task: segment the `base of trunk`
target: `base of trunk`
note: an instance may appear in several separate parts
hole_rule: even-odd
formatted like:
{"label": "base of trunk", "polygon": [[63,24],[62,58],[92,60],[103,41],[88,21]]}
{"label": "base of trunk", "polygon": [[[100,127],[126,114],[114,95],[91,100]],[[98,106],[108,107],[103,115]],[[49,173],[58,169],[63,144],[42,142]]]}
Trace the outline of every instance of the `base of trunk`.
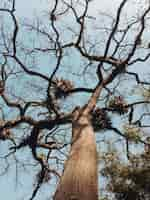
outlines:
{"label": "base of trunk", "polygon": [[73,134],[71,150],[69,155],[69,159],[66,162],[63,175],[62,176],[56,192],[55,195],[54,200],[98,200],[98,187],[97,160],[97,155],[95,139],[93,129],[89,120],[87,116],[83,116],[73,123]]}

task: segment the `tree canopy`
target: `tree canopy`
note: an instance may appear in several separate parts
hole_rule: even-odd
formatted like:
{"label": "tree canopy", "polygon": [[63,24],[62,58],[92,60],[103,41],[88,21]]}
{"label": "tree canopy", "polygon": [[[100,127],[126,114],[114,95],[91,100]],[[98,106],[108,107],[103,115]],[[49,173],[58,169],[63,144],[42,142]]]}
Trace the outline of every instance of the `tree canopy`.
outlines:
{"label": "tree canopy", "polygon": [[95,132],[98,155],[99,179],[99,199],[112,200],[147,200],[150,196],[150,170],[149,166],[150,152],[150,137],[149,132],[150,122],[150,71],[149,67],[150,49],[149,31],[150,23],[150,0],[116,0],[101,2],[97,0],[53,0],[29,1],[30,8],[41,4],[41,8],[31,14],[29,9],[22,9],[19,0],[1,0],[0,5],[0,121],[0,156],[1,162],[0,173],[1,177],[9,176],[18,187],[18,199],[52,199],[66,162],[71,143],[71,132],[74,113],[78,110],[86,108],[90,114],[92,126]]}

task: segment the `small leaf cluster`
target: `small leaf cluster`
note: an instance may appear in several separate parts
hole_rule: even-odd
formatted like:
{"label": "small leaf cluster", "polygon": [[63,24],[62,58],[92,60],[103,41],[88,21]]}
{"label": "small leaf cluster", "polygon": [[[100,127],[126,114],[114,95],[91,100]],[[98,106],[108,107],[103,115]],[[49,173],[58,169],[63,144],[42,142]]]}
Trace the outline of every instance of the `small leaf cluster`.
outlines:
{"label": "small leaf cluster", "polygon": [[108,128],[111,126],[111,121],[107,113],[104,109],[101,109],[97,107],[97,108],[92,111],[92,124],[94,128],[95,131],[97,131]]}
{"label": "small leaf cluster", "polygon": [[115,112],[121,115],[127,113],[128,111],[127,104],[122,96],[114,96],[109,102],[109,103],[108,107],[114,111]]}
{"label": "small leaf cluster", "polygon": [[69,91],[73,89],[74,87],[73,83],[71,81],[67,80],[61,78],[61,79],[56,78],[54,81],[55,83],[54,88],[54,92],[56,99],[64,98],[68,96],[69,95]]}

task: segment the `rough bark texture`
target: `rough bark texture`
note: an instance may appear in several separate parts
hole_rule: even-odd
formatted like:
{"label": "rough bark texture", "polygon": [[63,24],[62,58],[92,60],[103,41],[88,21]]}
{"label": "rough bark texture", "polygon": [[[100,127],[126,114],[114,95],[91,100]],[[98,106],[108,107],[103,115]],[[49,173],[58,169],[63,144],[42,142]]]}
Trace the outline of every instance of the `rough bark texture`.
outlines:
{"label": "rough bark texture", "polygon": [[88,115],[84,115],[82,112],[81,116],[75,117],[77,118],[73,121],[72,134],[72,143],[70,152],[68,160],[66,162],[63,174],[54,197],[54,200],[98,200],[98,188],[97,161],[97,157],[96,144],[93,129],[90,122],[89,117]]}

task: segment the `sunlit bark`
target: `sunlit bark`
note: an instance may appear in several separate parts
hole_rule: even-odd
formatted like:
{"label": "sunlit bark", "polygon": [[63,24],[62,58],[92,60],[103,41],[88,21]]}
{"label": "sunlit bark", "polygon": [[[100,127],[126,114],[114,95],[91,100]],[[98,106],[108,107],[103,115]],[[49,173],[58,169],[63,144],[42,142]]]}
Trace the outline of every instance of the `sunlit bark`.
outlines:
{"label": "sunlit bark", "polygon": [[70,152],[69,157],[65,165],[64,172],[62,176],[56,192],[55,195],[54,200],[98,200],[98,188],[97,161],[97,155],[95,138],[94,134],[93,129],[90,122],[89,115],[84,115],[83,111],[80,116],[79,112],[77,117],[76,115],[76,119],[73,121],[72,134],[72,143]]}

